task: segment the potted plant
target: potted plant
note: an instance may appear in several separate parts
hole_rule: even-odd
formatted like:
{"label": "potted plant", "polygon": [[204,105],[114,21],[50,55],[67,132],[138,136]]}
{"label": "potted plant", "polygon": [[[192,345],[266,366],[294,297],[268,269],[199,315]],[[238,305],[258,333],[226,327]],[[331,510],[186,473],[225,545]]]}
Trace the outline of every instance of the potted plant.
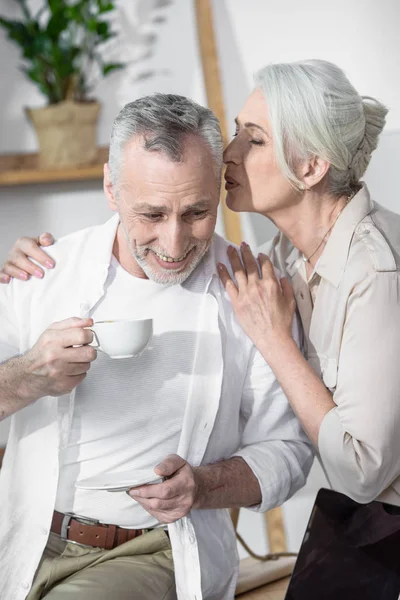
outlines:
{"label": "potted plant", "polygon": [[90,96],[94,86],[93,71],[102,77],[124,67],[124,63],[104,61],[102,54],[108,41],[116,35],[108,19],[109,13],[115,10],[115,3],[107,0],[42,0],[41,8],[33,14],[26,0],[15,0],[21,10],[21,19],[16,21],[0,16],[0,26],[6,30],[9,38],[22,48],[23,71],[29,79],[35,83],[46,97],[48,105],[41,108],[27,108],[27,113],[36,130],[39,144],[39,167],[44,168],[60,168],[94,163],[97,154],[96,131],[100,104]]}

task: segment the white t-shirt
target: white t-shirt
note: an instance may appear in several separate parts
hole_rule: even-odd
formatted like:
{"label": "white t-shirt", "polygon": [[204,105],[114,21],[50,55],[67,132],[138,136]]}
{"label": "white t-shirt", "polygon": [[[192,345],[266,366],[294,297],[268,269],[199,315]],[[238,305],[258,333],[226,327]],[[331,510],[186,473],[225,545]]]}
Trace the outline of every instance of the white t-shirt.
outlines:
{"label": "white t-shirt", "polygon": [[106,472],[145,469],[151,470],[166,456],[177,451],[192,372],[196,339],[195,331],[202,295],[185,289],[184,285],[162,285],[130,275],[113,257],[105,286],[105,294],[90,314],[95,321],[152,317],[154,333],[149,346],[140,357],[125,359],[112,359],[99,351],[85,381],[77,388],[71,433],[68,445],[61,450],[61,465],[56,504],[56,511],[73,513],[129,528],[150,528],[160,524],[127,494],[75,489],[76,481]]}

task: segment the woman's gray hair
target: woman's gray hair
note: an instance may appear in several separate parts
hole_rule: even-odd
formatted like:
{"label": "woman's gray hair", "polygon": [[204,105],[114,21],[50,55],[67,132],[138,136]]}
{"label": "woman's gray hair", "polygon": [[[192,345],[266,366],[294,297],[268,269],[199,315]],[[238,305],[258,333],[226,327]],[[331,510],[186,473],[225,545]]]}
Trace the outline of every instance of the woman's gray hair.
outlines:
{"label": "woman's gray hair", "polygon": [[109,165],[112,183],[117,192],[119,174],[123,159],[123,151],[126,144],[135,136],[143,136],[145,150],[162,152],[173,161],[178,162],[182,160],[185,141],[189,135],[194,135],[204,140],[211,151],[215,168],[215,174],[219,182],[221,175],[222,164],[223,142],[218,120],[211,110],[202,106],[183,96],[157,93],[136,100],[125,105],[114,121],[112,129],[109,153]]}
{"label": "woman's gray hair", "polygon": [[330,163],[328,178],[329,193],[335,196],[350,194],[366,170],[373,151],[377,145],[379,135],[384,127],[387,110],[385,106],[373,98],[359,95],[340,68],[330,62],[319,60],[309,60],[291,63],[267,65],[255,75],[255,83],[262,91],[266,99],[277,161],[283,173],[298,188],[301,183],[296,175],[296,165],[302,160],[317,156]]}

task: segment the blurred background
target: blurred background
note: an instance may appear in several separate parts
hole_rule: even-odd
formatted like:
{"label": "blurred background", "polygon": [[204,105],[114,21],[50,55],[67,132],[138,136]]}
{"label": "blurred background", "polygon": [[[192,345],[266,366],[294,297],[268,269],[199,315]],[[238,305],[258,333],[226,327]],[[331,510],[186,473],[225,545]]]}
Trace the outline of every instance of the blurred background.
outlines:
{"label": "blurred background", "polygon": [[[400,212],[400,185],[396,176],[400,165],[400,3],[396,0],[342,0],[324,4],[318,0],[212,0],[211,4],[219,63],[224,106],[230,138],[234,131],[233,121],[252,86],[252,74],[266,63],[318,58],[334,62],[344,69],[360,94],[375,96],[390,108],[386,127],[365,178],[375,200],[396,212]],[[37,158],[29,155],[38,151],[38,144],[34,129],[25,114],[25,107],[42,107],[47,99],[21,69],[21,51],[7,37],[7,29],[0,31],[0,67],[1,71],[0,120],[0,264],[18,235],[36,235],[47,230],[57,238],[75,230],[105,221],[110,215],[102,191],[100,153],[98,164],[78,173],[71,168],[66,176],[36,178]],[[90,93],[101,104],[97,130],[97,146],[107,146],[113,119],[126,102],[153,92],[170,92],[188,96],[200,103],[208,104],[198,40],[198,17],[193,0],[116,0],[114,9],[103,13],[117,35],[109,39],[105,48],[108,61],[115,66],[123,62],[125,67],[110,68],[106,78],[99,76]],[[316,491],[327,484],[317,462],[306,487],[283,506],[287,548],[294,551],[299,548]],[[262,516],[242,509],[238,529],[255,552],[263,553],[268,549]],[[253,215],[241,215],[241,234],[254,248],[274,235],[274,227],[266,219]],[[21,3],[14,0],[0,0],[0,15],[12,20],[21,17]],[[8,423],[0,423],[0,446],[7,444]],[[43,5],[41,0],[27,0],[26,4],[33,12]],[[216,231],[224,235],[224,221],[221,213]]]}

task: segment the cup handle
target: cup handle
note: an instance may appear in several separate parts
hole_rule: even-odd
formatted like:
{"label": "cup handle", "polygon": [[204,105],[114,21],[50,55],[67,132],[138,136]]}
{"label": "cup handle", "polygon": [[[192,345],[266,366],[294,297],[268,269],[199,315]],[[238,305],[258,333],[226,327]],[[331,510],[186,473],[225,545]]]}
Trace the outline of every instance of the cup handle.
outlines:
{"label": "cup handle", "polygon": [[97,349],[102,350],[96,333],[91,327],[86,327],[84,328],[90,330],[93,334],[93,339],[91,343],[87,345],[89,345]]}

